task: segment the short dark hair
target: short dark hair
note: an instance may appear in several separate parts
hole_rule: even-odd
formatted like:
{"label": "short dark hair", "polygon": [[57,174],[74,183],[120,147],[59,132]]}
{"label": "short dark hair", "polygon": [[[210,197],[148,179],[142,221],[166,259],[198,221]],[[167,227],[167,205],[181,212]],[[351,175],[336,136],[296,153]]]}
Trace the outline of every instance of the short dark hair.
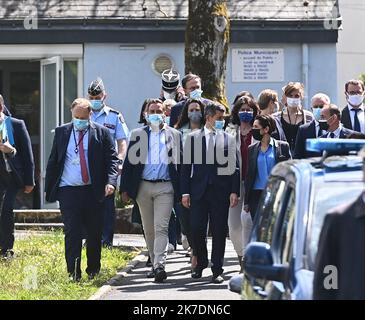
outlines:
{"label": "short dark hair", "polygon": [[330,115],[331,116],[336,115],[339,121],[341,121],[341,112],[337,105],[333,104],[329,104],[328,107]]}
{"label": "short dark hair", "polygon": [[223,112],[223,114],[226,110],[225,107],[215,102],[214,103],[210,103],[205,106],[204,111],[204,118],[206,118],[208,116],[213,116],[218,112]]}
{"label": "short dark hair", "polygon": [[198,79],[201,83],[201,79],[198,75],[191,73],[187,73],[189,74],[186,74],[183,78],[181,82],[183,88],[186,89],[186,86],[187,82],[188,82],[194,79]]}
{"label": "short dark hair", "polygon": [[269,132],[267,132],[271,135],[276,129],[276,124],[274,118],[270,115],[259,115],[254,119],[257,120],[259,122],[263,129],[264,128],[269,128]]}
{"label": "short dark hair", "polygon": [[231,118],[230,122],[236,125],[240,125],[239,112],[239,111],[243,105],[247,104],[252,110],[253,108],[253,119],[251,124],[253,124],[254,118],[259,114],[259,110],[260,110],[256,102],[248,96],[243,96],[238,99],[237,100],[233,107],[231,114]]}
{"label": "short dark hair", "polygon": [[345,92],[348,92],[348,88],[350,84],[355,85],[359,85],[361,86],[363,91],[365,90],[364,82],[361,80],[356,79],[352,79],[348,81],[347,81],[345,85]]}

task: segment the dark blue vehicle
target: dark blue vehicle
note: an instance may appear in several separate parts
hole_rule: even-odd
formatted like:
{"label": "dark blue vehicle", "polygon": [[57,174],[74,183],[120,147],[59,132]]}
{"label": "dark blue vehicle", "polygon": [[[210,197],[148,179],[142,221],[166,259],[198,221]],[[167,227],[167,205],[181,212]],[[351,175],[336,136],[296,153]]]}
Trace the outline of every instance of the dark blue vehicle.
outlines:
{"label": "dark blue vehicle", "polygon": [[250,242],[246,250],[245,259],[245,270],[242,291],[242,299],[311,299],[315,260],[320,233],[325,216],[329,210],[338,205],[355,200],[365,188],[362,178],[362,159],[355,155],[332,155],[346,153],[350,150],[357,151],[365,146],[365,140],[321,139],[307,140],[307,147],[314,151],[324,151],[324,158],[315,158],[303,160],[291,160],[277,165],[273,170],[266,188],[261,197]]}

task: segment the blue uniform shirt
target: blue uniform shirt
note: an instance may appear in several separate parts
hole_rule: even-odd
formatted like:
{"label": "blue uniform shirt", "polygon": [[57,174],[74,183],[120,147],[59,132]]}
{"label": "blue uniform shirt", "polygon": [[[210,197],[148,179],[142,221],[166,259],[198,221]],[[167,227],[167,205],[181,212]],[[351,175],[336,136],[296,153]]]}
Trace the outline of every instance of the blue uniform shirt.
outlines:
{"label": "blue uniform shirt", "polygon": [[75,137],[78,144],[79,140],[79,134],[77,130],[72,129],[70,136],[66,153],[64,168],[59,187],[70,186],[81,186],[90,184],[91,182],[90,180],[91,178],[89,170],[88,157],[88,143],[89,131],[87,131],[83,138],[83,144],[88,173],[89,178],[89,182],[85,184],[82,180],[80,160],[80,150],[76,154],[75,150],[76,146],[75,141]]}
{"label": "blue uniform shirt", "polygon": [[257,161],[257,173],[254,185],[254,190],[264,190],[270,174],[272,169],[275,165],[275,152],[273,139],[270,139],[270,143],[266,152],[262,152],[261,147],[259,150]]}
{"label": "blue uniform shirt", "polygon": [[129,131],[127,126],[121,113],[105,105],[100,111],[93,111],[91,115],[91,120],[109,129],[110,134],[113,141],[116,142],[117,140],[128,139]]}
{"label": "blue uniform shirt", "polygon": [[148,156],[147,159],[142,176],[143,179],[150,180],[159,180],[161,179],[166,180],[170,180],[168,165],[168,154],[166,144],[166,138],[165,129],[160,130],[157,132],[152,131],[149,127],[149,131],[150,129]]}

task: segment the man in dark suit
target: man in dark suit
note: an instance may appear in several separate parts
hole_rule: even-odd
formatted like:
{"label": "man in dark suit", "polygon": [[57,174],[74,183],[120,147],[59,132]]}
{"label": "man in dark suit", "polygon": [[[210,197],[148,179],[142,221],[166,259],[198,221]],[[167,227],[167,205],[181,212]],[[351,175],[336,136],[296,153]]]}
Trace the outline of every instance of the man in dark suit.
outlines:
{"label": "man in dark suit", "polygon": [[341,121],[341,112],[337,106],[333,104],[329,104],[331,105],[324,106],[321,111],[321,118],[319,121],[320,128],[327,132],[320,137],[322,138],[348,138],[346,137],[355,131],[344,128],[340,121]]}
{"label": "man in dark suit", "polygon": [[110,136],[108,129],[90,121],[91,111],[91,103],[85,99],[77,99],[71,104],[72,122],[56,128],[52,149],[47,166],[45,184],[46,200],[50,202],[59,201],[64,224],[67,271],[74,281],[81,280],[81,267],[82,232],[85,228],[87,235],[87,267],[86,271],[90,279],[94,278],[100,270],[102,225],[103,217],[103,204],[105,197],[109,196],[114,192],[117,181],[117,168],[118,160],[115,148]]}
{"label": "man in dark suit", "polygon": [[364,96],[364,82],[361,80],[351,80],[346,83],[345,88],[345,93],[348,104],[342,111],[342,117],[341,121],[345,128],[350,129],[354,131],[360,132],[365,134],[365,108],[363,104]]}
{"label": "man in dark suit", "polygon": [[[365,294],[364,288],[365,284],[365,259],[363,254],[365,238],[365,190],[354,202],[340,206],[332,210],[326,215],[320,236],[314,274],[313,293],[313,299],[328,300],[358,299],[365,300]],[[365,148],[360,153],[364,160],[363,169],[363,179],[365,184]],[[331,272],[327,271],[329,266]],[[335,281],[329,281],[330,278]],[[328,287],[329,283],[332,286]]]}
{"label": "man in dark suit", "polygon": [[306,150],[306,139],[317,138],[323,135],[324,133],[319,126],[318,120],[320,120],[320,116],[321,110],[324,106],[330,104],[330,98],[326,94],[322,93],[317,93],[312,97],[311,102],[312,108],[312,112],[314,116],[314,120],[309,123],[304,124],[299,127],[296,139],[295,148],[293,158],[298,159],[320,156],[320,154]]}
{"label": "man in dark suit", "polygon": [[197,99],[201,99],[205,105],[212,102],[211,100],[207,99],[201,97],[202,92],[201,87],[201,78],[197,75],[189,73],[189,74],[185,75],[182,81],[182,86],[184,90],[187,97],[183,100],[179,102],[171,108],[170,121],[170,126],[173,127],[177,122],[188,98]]}
{"label": "man in dark suit", "polygon": [[182,142],[181,133],[165,124],[164,107],[160,99],[151,99],[146,107],[149,126],[136,129],[132,131],[125,161],[122,172],[120,190],[125,201],[131,198],[137,202],[140,210],[145,237],[149,254],[153,263],[152,271],[146,276],[150,278],[154,277],[155,282],[163,282],[167,277],[165,269],[168,241],[168,228],[174,201],[180,201],[179,176],[182,153]]}
{"label": "man in dark suit", "polygon": [[206,124],[203,129],[194,132],[187,136],[184,148],[184,161],[182,166],[181,179],[182,203],[184,207],[191,208],[191,222],[193,246],[193,253],[197,258],[197,264],[192,273],[192,278],[201,278],[203,269],[208,266],[208,256],[206,244],[208,221],[212,235],[212,254],[211,259],[212,279],[212,283],[220,283],[224,280],[222,276],[226,237],[228,229],[228,215],[229,207],[235,207],[238,203],[238,196],[240,192],[240,175],[238,161],[236,154],[235,138],[223,131],[225,107],[215,104],[208,104],[205,109]]}
{"label": "man in dark suit", "polygon": [[4,100],[0,94],[0,187],[0,205],[1,209],[0,228],[0,242],[1,256],[5,258],[11,258],[14,254],[13,250],[14,240],[14,216],[13,211],[16,195],[19,189],[24,188],[24,193],[31,193],[34,187],[34,163],[30,137],[27,131],[24,121],[13,118],[4,114]]}

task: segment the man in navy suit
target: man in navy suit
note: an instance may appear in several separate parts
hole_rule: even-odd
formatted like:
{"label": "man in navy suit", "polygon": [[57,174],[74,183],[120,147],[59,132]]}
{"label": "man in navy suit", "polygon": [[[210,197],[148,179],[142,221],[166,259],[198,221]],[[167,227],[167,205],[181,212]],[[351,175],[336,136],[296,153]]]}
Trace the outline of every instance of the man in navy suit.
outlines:
{"label": "man in navy suit", "polygon": [[343,109],[341,122],[345,128],[355,131],[360,132],[365,134],[365,108],[363,103],[365,92],[364,93],[365,88],[363,80],[349,80],[345,85],[345,92],[346,98],[348,102],[347,106]]}
{"label": "man in navy suit", "polygon": [[202,98],[201,82],[201,78],[197,75],[189,73],[190,74],[185,75],[182,81],[182,86],[184,90],[187,97],[183,100],[179,102],[174,106],[172,107],[170,117],[170,122],[169,124],[172,128],[177,122],[188,98],[197,99],[201,99],[204,104],[207,104],[213,101],[208,99]]}
{"label": "man in navy suit", "polygon": [[73,280],[77,281],[81,280],[81,267],[82,233],[84,227],[87,233],[87,272],[89,279],[93,279],[100,271],[102,226],[103,216],[103,205],[105,198],[114,192],[117,182],[118,169],[117,171],[118,160],[114,144],[111,139],[108,129],[90,121],[91,111],[91,103],[85,99],[77,99],[71,104],[72,122],[56,128],[52,149],[47,165],[45,182],[46,200],[50,202],[59,201],[64,224],[65,242],[65,253],[68,273]]}
{"label": "man in navy suit", "polygon": [[152,98],[146,108],[149,125],[132,131],[126,157],[122,171],[120,191],[124,200],[128,200],[129,197],[136,201],[139,207],[148,250],[153,264],[152,271],[146,276],[150,278],[154,277],[155,282],[163,282],[167,277],[165,269],[168,241],[168,227],[174,202],[180,201],[179,180],[180,166],[182,155],[182,140],[180,132],[166,125],[162,100]]}
{"label": "man in navy suit", "polygon": [[327,132],[319,138],[347,138],[351,134],[355,132],[344,127],[341,123],[341,112],[337,106],[333,104],[331,104],[324,107],[321,111],[321,120],[318,121],[322,130]]}
{"label": "man in navy suit", "polygon": [[225,107],[211,103],[205,107],[206,124],[203,129],[194,132],[187,136],[184,148],[184,159],[181,172],[181,181],[182,203],[184,207],[191,208],[191,223],[193,242],[193,254],[197,256],[197,265],[192,272],[192,278],[201,278],[203,269],[208,266],[208,256],[206,244],[206,238],[208,222],[212,233],[212,254],[211,259],[212,279],[212,283],[220,283],[224,280],[222,276],[226,237],[228,229],[228,209],[237,205],[240,192],[240,176],[236,153],[235,138],[223,132]]}
{"label": "man in navy suit", "polygon": [[24,193],[31,193],[34,187],[34,162],[30,138],[23,120],[19,120],[6,115],[4,109],[5,107],[3,98],[0,94],[0,188],[0,205],[1,209],[0,228],[0,242],[1,256],[5,258],[11,258],[14,254],[13,250],[14,240],[14,216],[13,211],[16,195],[19,189],[24,189]]}
{"label": "man in navy suit", "polygon": [[319,156],[321,155],[317,153],[311,152],[306,150],[306,139],[317,138],[321,136],[325,133],[320,129],[318,120],[320,120],[321,111],[324,106],[330,104],[330,98],[326,94],[322,93],[317,93],[312,97],[311,102],[312,108],[312,112],[314,116],[314,120],[309,123],[301,125],[298,130],[293,159],[300,159]]}

